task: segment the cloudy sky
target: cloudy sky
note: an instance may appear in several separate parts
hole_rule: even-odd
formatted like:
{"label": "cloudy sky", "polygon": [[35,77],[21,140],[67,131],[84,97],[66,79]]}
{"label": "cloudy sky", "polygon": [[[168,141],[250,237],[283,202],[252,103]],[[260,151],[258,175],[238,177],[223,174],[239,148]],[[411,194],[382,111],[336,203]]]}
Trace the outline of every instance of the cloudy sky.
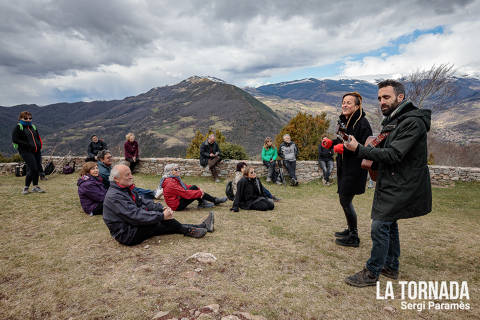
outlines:
{"label": "cloudy sky", "polygon": [[450,63],[462,74],[480,76],[480,0],[410,0],[380,1],[338,0],[334,1],[292,0],[189,0],[162,1],[152,0],[15,0],[0,0],[0,105],[7,106],[24,103],[46,104],[65,101],[120,99],[146,91],[153,87],[174,84],[193,75],[210,75],[242,87],[313,77],[318,78],[349,78],[372,79],[383,77],[397,77],[435,64]]}

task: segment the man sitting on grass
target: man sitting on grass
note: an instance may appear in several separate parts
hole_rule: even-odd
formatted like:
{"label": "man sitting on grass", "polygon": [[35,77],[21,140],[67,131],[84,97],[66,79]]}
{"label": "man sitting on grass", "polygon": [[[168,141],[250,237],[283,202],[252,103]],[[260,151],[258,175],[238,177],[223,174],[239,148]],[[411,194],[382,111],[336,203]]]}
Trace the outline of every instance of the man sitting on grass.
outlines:
{"label": "man sitting on grass", "polygon": [[174,213],[169,207],[165,208],[160,204],[146,199],[141,196],[134,190],[133,177],[129,167],[125,165],[115,165],[112,170],[109,178],[111,183],[104,200],[103,215],[104,221],[109,229],[111,234],[119,243],[130,246],[139,244],[145,240],[151,237],[164,234],[173,234],[175,233],[196,238],[202,238],[207,232],[213,232],[214,228],[214,217],[213,212],[199,225],[182,224],[173,218]]}

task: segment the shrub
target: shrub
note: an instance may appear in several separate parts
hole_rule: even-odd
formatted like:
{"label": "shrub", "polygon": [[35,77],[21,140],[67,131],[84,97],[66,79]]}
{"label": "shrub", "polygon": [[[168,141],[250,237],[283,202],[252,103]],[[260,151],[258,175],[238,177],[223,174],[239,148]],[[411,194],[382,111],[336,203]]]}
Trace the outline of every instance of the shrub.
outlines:
{"label": "shrub", "polygon": [[322,137],[325,135],[329,127],[330,123],[326,118],[326,114],[324,111],[319,115],[315,116],[305,113],[299,112],[295,117],[291,119],[289,123],[284,127],[282,129],[275,139],[275,144],[279,147],[283,140],[283,134],[289,134],[293,142],[297,145],[299,152],[297,160],[316,160],[318,156],[318,146],[321,142]]}
{"label": "shrub", "polygon": [[0,155],[0,163],[4,163],[19,162],[23,162],[23,160],[19,154],[14,154],[14,155],[10,157],[6,157],[1,154]]}
{"label": "shrub", "polygon": [[210,127],[208,131],[204,136],[200,131],[197,131],[186,151],[186,158],[193,159],[200,159],[200,145],[205,141],[211,133],[215,133],[216,141],[220,148],[222,154],[222,158],[227,159],[236,159],[240,160],[247,159],[247,156],[245,150],[242,146],[234,144],[227,142],[225,136],[218,130],[214,131]]}

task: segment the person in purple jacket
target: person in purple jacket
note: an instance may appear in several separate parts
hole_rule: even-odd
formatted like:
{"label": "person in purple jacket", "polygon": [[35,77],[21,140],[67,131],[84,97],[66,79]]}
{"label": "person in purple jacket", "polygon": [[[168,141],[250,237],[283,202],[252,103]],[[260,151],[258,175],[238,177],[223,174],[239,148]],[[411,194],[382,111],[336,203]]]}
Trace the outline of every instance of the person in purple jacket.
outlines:
{"label": "person in purple jacket", "polygon": [[107,191],[102,181],[102,179],[99,175],[99,170],[96,162],[86,162],[82,167],[80,177],[77,182],[79,198],[80,198],[80,203],[85,213],[91,216],[96,215],[102,215],[103,211],[103,202]]}

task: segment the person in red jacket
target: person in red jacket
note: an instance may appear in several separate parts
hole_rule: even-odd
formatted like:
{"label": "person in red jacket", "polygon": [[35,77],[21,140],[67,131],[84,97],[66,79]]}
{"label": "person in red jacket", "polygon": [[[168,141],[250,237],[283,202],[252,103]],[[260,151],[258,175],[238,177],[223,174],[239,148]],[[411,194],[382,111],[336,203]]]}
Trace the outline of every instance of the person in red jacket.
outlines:
{"label": "person in red jacket", "polygon": [[180,170],[178,164],[167,164],[164,169],[164,173],[160,182],[157,193],[163,192],[164,199],[168,207],[175,211],[179,211],[183,210],[191,203],[196,200],[198,201],[198,208],[209,208],[227,201],[227,197],[219,198],[213,197],[194,185],[185,185],[180,176]]}
{"label": "person in red jacket", "polygon": [[129,166],[132,173],[133,173],[136,166],[139,162],[139,149],[137,141],[135,141],[135,135],[131,132],[126,135],[126,140],[124,144],[125,158],[125,160],[129,162]]}

